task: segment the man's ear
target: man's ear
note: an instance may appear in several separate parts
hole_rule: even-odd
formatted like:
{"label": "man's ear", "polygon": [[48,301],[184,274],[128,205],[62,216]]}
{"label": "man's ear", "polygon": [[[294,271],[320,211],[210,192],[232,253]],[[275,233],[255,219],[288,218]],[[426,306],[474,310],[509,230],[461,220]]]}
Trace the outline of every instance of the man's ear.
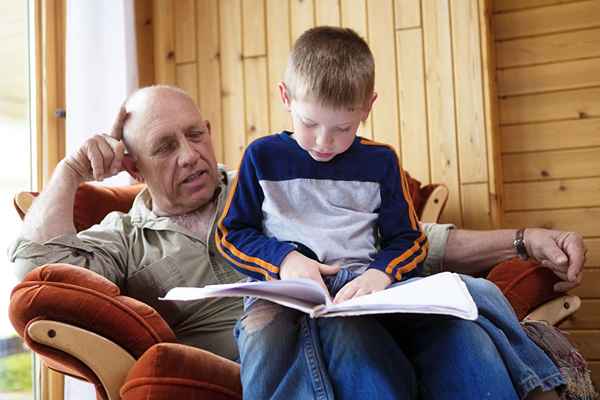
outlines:
{"label": "man's ear", "polygon": [[379,95],[375,92],[373,92],[373,94],[371,98],[367,103],[365,106],[364,111],[363,117],[361,119],[362,122],[365,122],[369,115],[372,109],[373,105],[376,100],[378,96]]}
{"label": "man's ear", "polygon": [[136,162],[130,154],[126,154],[123,158],[122,162],[125,169],[133,178],[139,182],[144,182],[144,179],[139,170],[137,167]]}
{"label": "man's ear", "polygon": [[279,90],[281,99],[287,111],[290,112],[291,102],[289,95],[289,93],[285,84],[283,81],[282,81],[277,84]]}

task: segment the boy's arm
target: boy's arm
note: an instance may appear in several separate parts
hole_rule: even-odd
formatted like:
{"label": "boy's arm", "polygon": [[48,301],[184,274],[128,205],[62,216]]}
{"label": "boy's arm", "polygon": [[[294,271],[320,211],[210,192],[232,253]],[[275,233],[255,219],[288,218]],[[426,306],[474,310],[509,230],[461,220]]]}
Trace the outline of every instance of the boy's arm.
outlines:
{"label": "boy's arm", "polygon": [[417,217],[409,193],[406,178],[398,163],[397,157],[394,152],[394,161],[390,167],[390,172],[386,174],[381,186],[381,205],[377,221],[381,243],[381,249],[369,267],[377,269],[385,273],[391,278],[392,282],[399,281],[405,277],[418,274],[426,257],[428,245],[427,237],[420,229]]}
{"label": "boy's arm", "polygon": [[292,244],[278,241],[263,234],[262,227],[262,206],[264,195],[259,183],[257,167],[252,144],[244,154],[239,171],[228,197],[224,212],[218,223],[216,233],[216,243],[218,249],[234,268],[246,275],[258,280],[278,279],[282,261],[295,248]]}

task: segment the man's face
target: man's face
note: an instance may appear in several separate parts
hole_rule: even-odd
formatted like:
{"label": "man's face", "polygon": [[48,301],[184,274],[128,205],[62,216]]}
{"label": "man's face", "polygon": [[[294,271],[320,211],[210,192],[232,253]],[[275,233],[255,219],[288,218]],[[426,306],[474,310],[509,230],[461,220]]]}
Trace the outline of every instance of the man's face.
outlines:
{"label": "man's face", "polygon": [[178,93],[167,92],[159,94],[138,118],[136,126],[132,127],[135,131],[135,139],[131,141],[134,148],[137,170],[147,185],[153,200],[153,211],[158,215],[179,215],[196,210],[209,202],[212,198],[219,181],[215,155],[212,145],[209,121],[203,120],[197,108],[190,99]]}
{"label": "man's face", "polygon": [[365,119],[369,112],[362,109],[335,109],[323,106],[311,101],[291,100],[289,109],[291,113],[294,130],[293,136],[302,149],[308,152],[314,160],[323,162],[330,161],[336,156],[346,151],[352,144],[361,121]]}

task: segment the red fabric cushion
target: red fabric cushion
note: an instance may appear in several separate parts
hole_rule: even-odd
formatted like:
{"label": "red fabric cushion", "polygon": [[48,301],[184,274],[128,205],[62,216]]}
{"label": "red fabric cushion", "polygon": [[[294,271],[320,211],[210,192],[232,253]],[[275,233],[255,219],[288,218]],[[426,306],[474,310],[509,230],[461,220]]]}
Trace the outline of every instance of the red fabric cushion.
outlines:
{"label": "red fabric cushion", "polygon": [[71,375],[83,377],[96,385],[102,397],[103,393],[94,374],[79,361],[67,354],[33,342],[27,333],[27,325],[35,320],[42,319],[64,322],[96,333],[120,345],[136,359],[155,343],[175,341],[175,335],[167,324],[154,309],[134,299],[120,295],[119,288],[107,279],[89,270],[66,264],[50,264],[35,269],[27,274],[22,282],[13,289],[9,308],[9,317],[16,331],[36,353],[42,354],[51,368]]}
{"label": "red fabric cushion", "polygon": [[88,183],[84,183],[79,186],[75,196],[74,211],[74,223],[77,231],[85,230],[93,225],[98,223],[110,212],[115,211],[128,212],[136,195],[144,188],[145,184],[139,184],[116,187],[108,187]]}
{"label": "red fabric cushion", "polygon": [[520,320],[536,308],[548,301],[561,296],[561,293],[557,293],[553,289],[554,284],[561,280],[550,269],[541,266],[538,262],[530,260],[526,261],[516,258],[497,264],[489,273],[487,278],[496,284],[507,298],[513,307],[519,319]]}
{"label": "red fabric cushion", "polygon": [[219,400],[242,399],[242,391],[239,364],[203,350],[179,344],[163,343],[154,346],[141,357],[132,368],[120,392],[123,400],[163,400],[180,399],[199,400],[204,399]]}

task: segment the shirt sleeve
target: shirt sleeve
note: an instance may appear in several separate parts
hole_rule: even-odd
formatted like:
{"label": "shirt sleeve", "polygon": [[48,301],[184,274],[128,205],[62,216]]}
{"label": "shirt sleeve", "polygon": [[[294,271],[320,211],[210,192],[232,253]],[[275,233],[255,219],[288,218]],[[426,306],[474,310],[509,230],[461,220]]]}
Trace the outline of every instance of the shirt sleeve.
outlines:
{"label": "shirt sleeve", "polygon": [[217,248],[233,267],[244,274],[258,280],[278,279],[280,266],[284,258],[296,248],[293,244],[268,237],[263,233],[262,226],[263,217],[262,212],[262,204],[264,200],[264,194],[259,183],[257,166],[252,144],[244,154],[238,174],[228,197],[223,214],[217,226],[216,235]]}
{"label": "shirt sleeve", "polygon": [[443,262],[445,255],[447,241],[450,230],[456,227],[452,224],[421,223],[422,229],[428,238],[429,246],[428,254],[423,267],[423,275],[430,275],[444,271],[445,267]]}
{"label": "shirt sleeve", "polygon": [[380,250],[369,267],[378,269],[390,276],[393,282],[409,277],[422,275],[422,265],[427,255],[428,245],[427,237],[420,229],[417,217],[409,193],[406,178],[398,163],[397,157],[393,151],[393,159],[381,185],[381,204],[378,215],[377,224],[380,241]]}
{"label": "shirt sleeve", "polygon": [[39,266],[52,263],[64,263],[87,268],[105,277],[122,288],[126,273],[128,252],[127,244],[122,230],[119,229],[120,221],[109,214],[103,222],[77,234],[70,234],[62,235],[41,243],[30,241],[19,237],[8,250],[9,260],[14,263],[14,273],[20,280],[30,271]]}

